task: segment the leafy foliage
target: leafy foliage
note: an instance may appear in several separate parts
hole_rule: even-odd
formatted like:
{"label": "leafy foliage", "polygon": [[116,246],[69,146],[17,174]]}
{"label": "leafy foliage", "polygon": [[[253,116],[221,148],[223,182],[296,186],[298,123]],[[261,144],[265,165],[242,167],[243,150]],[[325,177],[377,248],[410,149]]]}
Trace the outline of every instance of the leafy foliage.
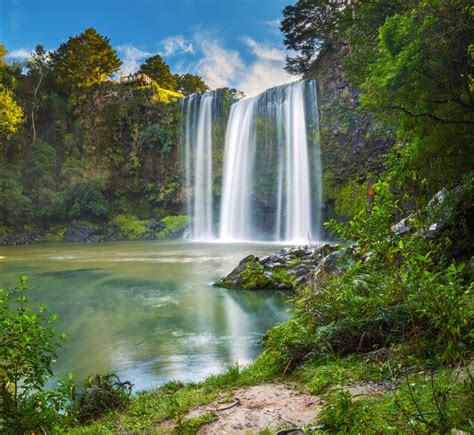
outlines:
{"label": "leafy foliage", "polygon": [[0,387],[1,391],[0,410],[0,430],[18,433],[29,431],[50,431],[57,425],[65,424],[68,420],[67,408],[73,392],[73,385],[70,379],[61,381],[56,389],[46,391],[44,387],[52,374],[51,366],[61,340],[65,338],[64,334],[58,335],[52,326],[57,319],[56,315],[47,311],[45,307],[32,308],[28,303],[26,277],[20,277],[20,285],[12,289],[0,289]]}
{"label": "leafy foliage", "polygon": [[209,88],[200,76],[195,75],[187,73],[177,77],[177,90],[181,93],[186,96],[190,95],[194,93],[199,93],[204,92],[209,90]]}
{"label": "leafy foliage", "polygon": [[150,222],[147,220],[139,220],[136,216],[128,215],[116,215],[111,221],[112,224],[118,226],[121,237],[128,239],[140,239],[148,232],[147,225]]}
{"label": "leafy foliage", "polygon": [[69,38],[67,42],[62,44],[52,55],[54,71],[59,82],[67,88],[74,90],[82,88],[86,88],[101,83],[108,77],[119,69],[121,62],[116,53],[109,43],[109,39],[101,35],[94,28],[88,28],[82,33],[74,37]]}
{"label": "leafy foliage", "polygon": [[187,227],[189,223],[189,217],[184,215],[173,215],[171,216],[167,216],[160,221],[165,226],[158,235],[158,239],[176,238],[180,236],[184,231]]}
{"label": "leafy foliage", "polygon": [[[11,137],[18,129],[24,121],[24,115],[23,111],[14,98],[13,92],[0,83],[0,140],[2,144],[4,140],[10,139]],[[3,144],[0,148],[7,148]]]}
{"label": "leafy foliage", "polygon": [[169,90],[173,91],[177,90],[178,84],[176,77],[171,73],[170,68],[165,62],[160,55],[157,54],[145,60],[145,63],[140,66],[140,71],[146,74],[163,88]]}
{"label": "leafy foliage", "polygon": [[98,418],[110,411],[120,411],[126,408],[130,401],[130,397],[132,389],[132,384],[127,381],[123,382],[114,374],[100,375],[90,376],[84,383],[84,391],[75,398],[75,409],[78,419],[82,424]]}

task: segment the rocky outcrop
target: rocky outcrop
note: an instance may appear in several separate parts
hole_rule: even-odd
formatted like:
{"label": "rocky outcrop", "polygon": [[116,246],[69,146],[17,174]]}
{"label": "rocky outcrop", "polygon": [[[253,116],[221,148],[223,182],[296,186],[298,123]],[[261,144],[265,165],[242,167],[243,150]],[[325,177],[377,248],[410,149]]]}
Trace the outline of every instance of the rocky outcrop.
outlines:
{"label": "rocky outcrop", "polygon": [[343,67],[343,61],[350,53],[350,48],[346,41],[334,41],[327,45],[310,71],[306,74],[306,78],[317,79],[320,117],[321,154],[323,169],[323,179],[324,219],[332,218],[343,219],[350,218],[354,213],[365,207],[367,189],[370,177],[379,174],[383,168],[381,158],[394,144],[394,135],[385,128],[380,128],[371,113],[359,109],[359,91],[350,84]]}
{"label": "rocky outcrop", "polygon": [[337,244],[325,244],[317,246],[307,246],[292,248],[286,248],[273,255],[265,256],[260,258],[253,255],[246,256],[233,271],[225,277],[216,281],[214,285],[226,288],[261,289],[276,289],[295,290],[298,286],[311,284],[312,280],[321,272],[337,272],[339,268],[339,259],[342,254]]}
{"label": "rocky outcrop", "polygon": [[21,231],[14,231],[7,234],[0,236],[0,246],[15,245],[26,245],[31,244],[40,243],[44,241],[43,237],[40,235],[38,231],[29,231],[25,232]]}

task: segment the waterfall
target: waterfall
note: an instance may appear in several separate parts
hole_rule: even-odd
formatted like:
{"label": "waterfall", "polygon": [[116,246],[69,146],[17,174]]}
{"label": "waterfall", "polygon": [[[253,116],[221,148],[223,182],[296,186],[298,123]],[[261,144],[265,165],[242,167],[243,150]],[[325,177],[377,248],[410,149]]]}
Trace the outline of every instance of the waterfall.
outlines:
{"label": "waterfall", "polygon": [[[319,119],[316,82],[312,80],[304,80],[269,89],[256,96],[238,100],[231,105],[224,137],[223,110],[218,91],[190,96],[181,102],[182,114],[182,134],[184,146],[188,212],[192,219],[191,234],[193,239],[211,241],[216,239],[227,242],[264,240],[298,244],[317,241],[320,237],[322,193],[322,176],[319,133]],[[219,193],[220,172],[222,167],[221,198],[214,196]],[[219,127],[223,133],[216,136],[213,131]],[[219,116],[222,122],[214,122]]]}
{"label": "waterfall", "polygon": [[187,192],[187,201],[188,215],[192,217],[191,238],[195,240],[209,240],[214,237],[213,196],[212,192],[213,186],[213,121],[215,117],[217,96],[215,92],[192,95],[181,102],[181,116],[184,122],[185,181]]}
{"label": "waterfall", "polygon": [[[321,170],[319,143],[319,120],[317,110],[317,94],[315,81],[300,81],[270,89],[257,96],[240,100],[232,106],[227,128],[224,165],[219,238],[223,241],[256,240],[264,239],[292,243],[303,243],[320,238]],[[268,219],[263,210],[273,208],[273,216]]]}
{"label": "waterfall", "polygon": [[220,226],[220,239],[227,241],[239,241],[245,239],[250,239],[250,234],[252,227],[250,204],[254,161],[255,157],[255,108],[258,100],[254,98],[246,98],[232,105],[228,123],[225,142],[224,166]]}

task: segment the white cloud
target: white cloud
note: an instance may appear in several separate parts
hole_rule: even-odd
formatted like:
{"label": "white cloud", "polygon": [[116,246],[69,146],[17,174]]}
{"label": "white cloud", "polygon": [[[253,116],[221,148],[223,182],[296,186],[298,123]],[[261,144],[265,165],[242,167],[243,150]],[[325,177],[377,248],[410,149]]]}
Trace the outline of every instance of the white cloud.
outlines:
{"label": "white cloud", "polygon": [[195,38],[202,56],[196,66],[196,71],[212,89],[221,87],[232,86],[236,79],[242,72],[245,67],[245,65],[237,51],[224,48],[218,41],[210,38],[205,35],[198,33]]}
{"label": "white cloud", "polygon": [[[179,35],[168,38],[162,41],[163,50],[159,53],[164,56],[175,56],[171,70],[182,73],[189,72],[199,74],[211,88],[234,87],[243,91],[250,96],[258,94],[268,88],[297,80],[297,77],[288,74],[284,69],[286,51],[277,47],[259,42],[249,37],[241,38],[243,49],[247,49],[250,56],[243,57],[238,50],[228,48],[215,36],[205,32],[197,31],[191,41],[185,40],[183,36]],[[125,74],[136,72],[143,61],[154,54],[140,49],[130,44],[116,47],[121,56],[123,63],[121,72]],[[190,54],[196,54],[190,58]]]}
{"label": "white cloud", "polygon": [[248,37],[241,38],[245,44],[251,49],[252,53],[259,58],[272,61],[285,61],[285,53],[284,51],[274,47],[265,45],[257,42],[253,39]]}
{"label": "white cloud", "polygon": [[262,21],[261,23],[266,25],[274,29],[278,29],[278,31],[281,24],[281,23],[280,19],[273,19],[275,20]]}
{"label": "white cloud", "polygon": [[24,49],[23,48],[21,49],[15,50],[8,53],[7,57],[13,59],[20,60],[22,61],[30,57],[31,57],[32,50]]}
{"label": "white cloud", "polygon": [[236,86],[239,89],[243,90],[247,95],[252,96],[262,92],[266,89],[294,81],[299,78],[291,75],[289,75],[283,68],[283,64],[277,64],[266,61],[257,61],[249,66],[245,75],[239,81]]}
{"label": "white cloud", "polygon": [[249,96],[255,95],[271,87],[297,80],[297,77],[288,74],[284,69],[286,52],[275,47],[258,42],[248,36],[241,39],[253,55],[255,59],[245,62],[239,52],[224,47],[220,41],[208,35],[197,33],[194,38],[198,51],[202,56],[195,67],[196,73],[202,76],[204,80],[211,88],[226,87],[234,87],[244,91]]}
{"label": "white cloud", "polygon": [[172,56],[177,54],[188,53],[194,53],[194,48],[191,42],[187,42],[182,35],[178,35],[169,37],[162,41],[163,47],[163,51],[160,53],[164,56]]}
{"label": "white cloud", "polygon": [[121,72],[126,75],[136,72],[139,68],[141,64],[146,58],[151,56],[152,53],[138,49],[138,48],[130,44],[124,44],[116,47],[117,51],[122,54],[121,58],[123,63],[121,67]]}

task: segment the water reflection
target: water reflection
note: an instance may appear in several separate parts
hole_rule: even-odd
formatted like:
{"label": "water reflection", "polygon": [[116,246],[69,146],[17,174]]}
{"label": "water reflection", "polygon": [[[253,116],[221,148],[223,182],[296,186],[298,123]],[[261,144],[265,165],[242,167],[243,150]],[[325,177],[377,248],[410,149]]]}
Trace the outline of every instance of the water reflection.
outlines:
{"label": "water reflection", "polygon": [[79,244],[53,244],[34,246],[0,248],[0,255],[6,257],[0,264],[0,286],[14,285],[18,274],[28,274],[32,285],[31,300],[46,305],[59,314],[63,322],[58,327],[69,334],[70,338],[60,353],[55,369],[57,373],[74,371],[80,379],[92,373],[117,372],[121,378],[132,380],[137,389],[150,388],[172,379],[187,381],[199,380],[235,362],[246,363],[254,359],[259,350],[258,343],[262,335],[270,326],[287,318],[287,295],[280,292],[257,292],[217,289],[208,283],[230,271],[241,258],[250,253],[264,254],[275,250],[275,246],[140,242],[83,245]]}

